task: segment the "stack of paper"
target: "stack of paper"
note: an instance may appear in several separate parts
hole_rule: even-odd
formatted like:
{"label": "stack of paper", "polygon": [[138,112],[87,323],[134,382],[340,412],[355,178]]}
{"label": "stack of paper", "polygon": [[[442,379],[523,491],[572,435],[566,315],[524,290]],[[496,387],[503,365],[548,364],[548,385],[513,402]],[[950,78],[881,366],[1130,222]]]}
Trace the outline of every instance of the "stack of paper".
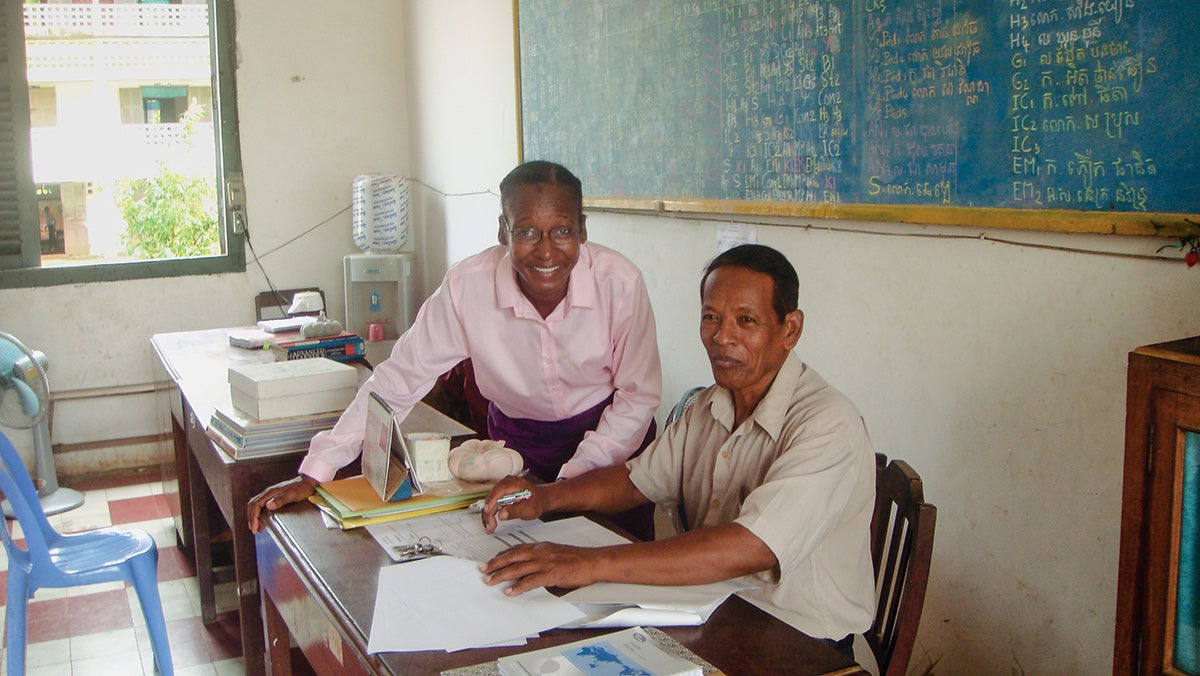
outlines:
{"label": "stack of paper", "polygon": [[381,499],[363,475],[327,482],[317,487],[316,493],[308,499],[335,521],[340,528],[348,529],[464,508],[477,499],[486,496],[489,486],[474,485],[465,490],[458,490],[444,494],[430,492],[395,502],[388,502]]}
{"label": "stack of paper", "polygon": [[319,431],[332,428],[340,416],[338,411],[265,420],[258,420],[229,405],[219,404],[214,410],[207,429],[207,434],[227,453],[236,458],[254,457],[294,452],[307,449],[310,440]]}
{"label": "stack of paper", "polygon": [[475,561],[448,556],[434,556],[398,565],[383,566],[379,572],[378,589],[367,648],[369,653],[438,650],[452,651],[494,645],[522,645],[525,638],[577,619],[581,615],[572,605],[555,597],[544,588],[538,588],[515,597],[504,595],[503,586],[486,585]]}

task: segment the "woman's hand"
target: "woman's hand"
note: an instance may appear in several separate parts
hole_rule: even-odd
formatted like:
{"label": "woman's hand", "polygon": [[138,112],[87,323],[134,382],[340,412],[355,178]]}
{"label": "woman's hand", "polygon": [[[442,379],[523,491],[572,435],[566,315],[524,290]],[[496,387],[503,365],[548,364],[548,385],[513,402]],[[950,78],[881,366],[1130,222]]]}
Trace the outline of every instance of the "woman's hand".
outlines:
{"label": "woman's hand", "polygon": [[269,487],[250,500],[248,504],[248,522],[251,532],[256,533],[262,530],[261,513],[264,508],[273,511],[287,504],[304,500],[313,494],[318,483],[315,479],[302,474],[294,478]]}

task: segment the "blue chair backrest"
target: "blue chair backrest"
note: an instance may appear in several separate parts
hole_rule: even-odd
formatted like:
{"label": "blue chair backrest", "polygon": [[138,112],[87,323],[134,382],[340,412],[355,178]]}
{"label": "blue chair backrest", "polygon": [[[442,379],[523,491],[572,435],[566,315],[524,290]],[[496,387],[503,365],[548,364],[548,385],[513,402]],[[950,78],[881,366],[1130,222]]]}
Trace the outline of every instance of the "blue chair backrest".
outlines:
{"label": "blue chair backrest", "polygon": [[3,528],[3,540],[10,557],[26,567],[31,563],[35,566],[48,570],[57,569],[49,556],[49,547],[54,545],[61,537],[50,525],[41,506],[35,486],[18,453],[7,436],[0,432],[0,488],[22,528],[27,550],[20,550],[12,540],[7,527]]}

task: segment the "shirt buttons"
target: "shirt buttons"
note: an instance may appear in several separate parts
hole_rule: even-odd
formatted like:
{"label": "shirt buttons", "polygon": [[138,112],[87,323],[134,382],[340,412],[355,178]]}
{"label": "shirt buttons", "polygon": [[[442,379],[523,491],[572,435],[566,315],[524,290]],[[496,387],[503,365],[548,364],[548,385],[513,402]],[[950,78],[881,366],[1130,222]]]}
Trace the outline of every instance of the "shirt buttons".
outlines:
{"label": "shirt buttons", "polygon": [[710,503],[712,508],[716,508],[719,507],[721,502],[719,498],[713,498]]}

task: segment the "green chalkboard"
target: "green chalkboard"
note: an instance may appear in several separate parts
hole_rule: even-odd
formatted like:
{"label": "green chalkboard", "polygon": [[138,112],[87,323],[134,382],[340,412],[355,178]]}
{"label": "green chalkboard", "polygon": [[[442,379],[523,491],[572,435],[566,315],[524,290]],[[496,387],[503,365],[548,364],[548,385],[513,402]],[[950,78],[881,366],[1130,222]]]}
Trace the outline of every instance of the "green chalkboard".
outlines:
{"label": "green chalkboard", "polygon": [[582,178],[590,206],[643,209],[804,215],[1055,230],[1171,235],[1194,231],[1200,206],[1200,13],[1192,0],[602,0],[517,0],[522,156],[562,161]]}

